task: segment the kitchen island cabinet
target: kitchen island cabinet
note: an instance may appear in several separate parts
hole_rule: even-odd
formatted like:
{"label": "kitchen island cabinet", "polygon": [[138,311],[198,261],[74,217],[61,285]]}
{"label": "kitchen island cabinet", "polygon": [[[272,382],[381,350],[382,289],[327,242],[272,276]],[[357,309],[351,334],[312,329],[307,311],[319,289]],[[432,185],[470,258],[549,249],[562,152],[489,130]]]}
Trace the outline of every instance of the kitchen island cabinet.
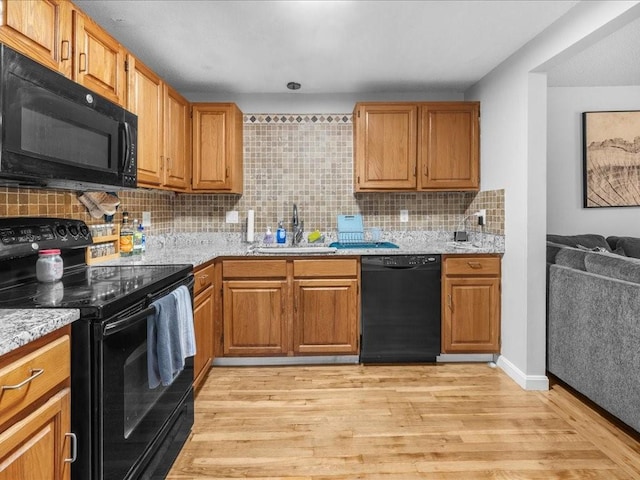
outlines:
{"label": "kitchen island cabinet", "polygon": [[222,300],[223,324],[223,356],[279,356],[357,354],[358,348],[359,317],[358,284],[359,266],[356,258],[328,259],[234,259],[223,259],[222,264],[223,288]]}
{"label": "kitchen island cabinet", "polygon": [[0,479],[37,479],[68,480],[70,476],[70,464],[75,454],[75,437],[70,431],[70,327],[67,326],[17,349],[0,358]]}
{"label": "kitchen island cabinet", "polygon": [[243,122],[242,113],[235,104],[227,103],[193,103],[192,108],[192,170],[193,174],[191,187],[194,192],[207,193],[230,193],[241,194],[243,190]]}
{"label": "kitchen island cabinet", "polygon": [[500,353],[500,287],[501,283],[500,256],[480,256],[462,255],[460,256],[447,256],[443,259],[442,278],[442,353]]}
{"label": "kitchen island cabinet", "polygon": [[354,175],[356,192],[409,191],[479,191],[479,102],[450,102],[390,103],[357,103],[354,110]]}

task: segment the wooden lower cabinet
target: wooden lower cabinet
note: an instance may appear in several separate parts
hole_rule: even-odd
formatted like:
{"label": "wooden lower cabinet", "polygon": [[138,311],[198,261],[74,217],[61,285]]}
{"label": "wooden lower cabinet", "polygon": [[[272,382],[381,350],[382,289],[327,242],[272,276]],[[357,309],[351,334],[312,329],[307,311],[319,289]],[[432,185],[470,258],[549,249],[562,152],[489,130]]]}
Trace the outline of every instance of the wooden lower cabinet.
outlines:
{"label": "wooden lower cabinet", "polygon": [[70,430],[70,327],[63,328],[15,350],[0,358],[0,480],[68,480],[75,450],[75,437]]}
{"label": "wooden lower cabinet", "polygon": [[232,356],[237,355],[281,355],[287,352],[286,329],[286,312],[287,282],[283,280],[236,280],[224,282],[223,292],[224,304],[223,310],[224,320],[224,354]]}
{"label": "wooden lower cabinet", "polygon": [[357,354],[359,333],[359,269],[357,259],[301,259],[259,259],[255,260],[223,260],[222,265],[223,287],[222,303],[223,319],[223,350],[225,356],[268,356]]}
{"label": "wooden lower cabinet", "polygon": [[500,353],[500,256],[457,256],[445,258],[443,262],[442,279],[442,353]]}
{"label": "wooden lower cabinet", "polygon": [[214,264],[196,269],[194,273],[194,330],[196,342],[196,353],[194,357],[194,389],[198,389],[204,381],[211,366],[213,358],[213,329],[215,309],[214,308],[214,288],[213,284],[214,274]]}

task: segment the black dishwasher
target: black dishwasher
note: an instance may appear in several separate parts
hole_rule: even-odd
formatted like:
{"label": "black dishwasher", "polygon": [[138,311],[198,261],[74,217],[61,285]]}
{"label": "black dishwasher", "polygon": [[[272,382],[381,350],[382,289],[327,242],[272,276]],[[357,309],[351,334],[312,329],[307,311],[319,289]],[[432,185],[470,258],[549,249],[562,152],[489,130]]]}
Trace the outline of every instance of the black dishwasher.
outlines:
{"label": "black dishwasher", "polygon": [[394,255],[392,256],[363,256],[361,262],[361,336],[360,363],[426,363],[435,362],[441,348],[441,255]]}

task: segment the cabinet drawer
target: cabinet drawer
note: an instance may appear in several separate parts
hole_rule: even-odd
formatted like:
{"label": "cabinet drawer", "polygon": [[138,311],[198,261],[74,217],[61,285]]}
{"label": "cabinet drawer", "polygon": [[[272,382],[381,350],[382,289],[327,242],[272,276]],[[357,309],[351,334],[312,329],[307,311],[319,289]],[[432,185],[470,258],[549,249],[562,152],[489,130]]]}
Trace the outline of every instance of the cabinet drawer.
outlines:
{"label": "cabinet drawer", "polygon": [[321,260],[294,260],[294,277],[299,278],[326,277],[356,277],[358,270],[358,262],[354,259],[323,259]]}
{"label": "cabinet drawer", "polygon": [[223,273],[223,278],[263,278],[286,277],[287,273],[287,269],[286,260],[225,260],[222,267]]}
{"label": "cabinet drawer", "polygon": [[444,266],[444,275],[463,275],[467,276],[472,275],[500,275],[500,257],[481,257],[450,257],[446,258]]}
{"label": "cabinet drawer", "polygon": [[212,264],[204,268],[199,268],[195,270],[194,277],[195,282],[194,287],[194,296],[198,295],[202,291],[211,285],[212,285],[214,274],[214,265]]}
{"label": "cabinet drawer", "polygon": [[14,415],[38,399],[53,388],[68,379],[70,375],[70,337],[66,335],[0,369],[0,425],[5,422]]}

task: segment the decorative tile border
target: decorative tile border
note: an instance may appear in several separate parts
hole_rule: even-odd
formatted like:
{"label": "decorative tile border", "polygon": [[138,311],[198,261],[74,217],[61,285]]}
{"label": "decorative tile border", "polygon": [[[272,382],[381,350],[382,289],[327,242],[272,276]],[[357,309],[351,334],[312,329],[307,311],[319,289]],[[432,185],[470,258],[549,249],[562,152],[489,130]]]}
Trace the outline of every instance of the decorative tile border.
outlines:
{"label": "decorative tile border", "polygon": [[298,114],[245,114],[243,117],[243,122],[249,124],[305,124],[309,123],[314,124],[348,124],[352,123],[352,114],[344,114],[338,113],[336,114],[326,114],[312,115],[306,114],[302,115]]}

